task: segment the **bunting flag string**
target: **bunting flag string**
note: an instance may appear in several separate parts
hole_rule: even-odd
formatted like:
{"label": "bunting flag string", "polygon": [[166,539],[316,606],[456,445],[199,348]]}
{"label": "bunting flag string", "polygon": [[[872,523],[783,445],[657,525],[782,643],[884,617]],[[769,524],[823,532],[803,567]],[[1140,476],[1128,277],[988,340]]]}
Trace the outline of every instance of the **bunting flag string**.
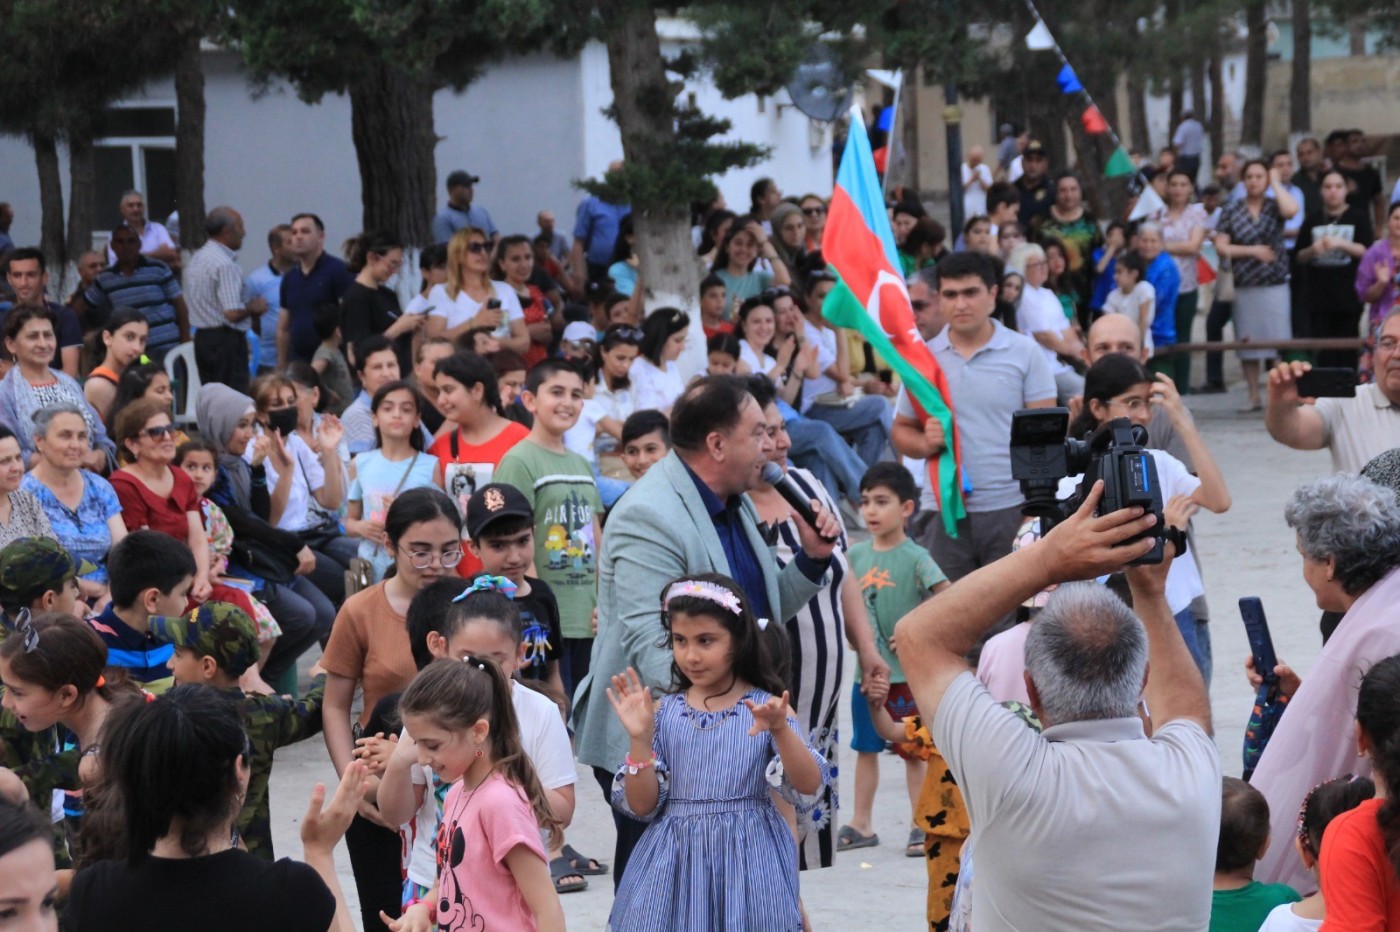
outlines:
{"label": "bunting flag string", "polygon": [[[1122,142],[1077,76],[1072,66],[1039,13],[1034,0],[1024,0],[1036,24],[1024,39],[1027,50],[1035,51],[1054,51],[1062,64],[1056,78],[1057,87],[1064,96],[1082,95],[1087,104],[1080,115],[1081,124],[1085,132],[1091,135],[1107,135],[1114,148],[1104,168],[1104,177],[1117,178],[1142,174],[1132,161]],[[1143,186],[1146,191],[1152,191],[1143,178]]]}

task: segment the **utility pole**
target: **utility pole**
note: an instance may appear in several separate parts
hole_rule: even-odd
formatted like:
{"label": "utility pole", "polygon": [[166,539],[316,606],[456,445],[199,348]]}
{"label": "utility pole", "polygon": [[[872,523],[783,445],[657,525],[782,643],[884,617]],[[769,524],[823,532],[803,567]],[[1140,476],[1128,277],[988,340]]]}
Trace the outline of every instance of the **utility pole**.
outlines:
{"label": "utility pole", "polygon": [[963,190],[961,176],[962,154],[961,124],[963,113],[958,101],[957,87],[950,82],[944,85],[945,106],[942,115],[945,124],[950,202],[950,217],[949,242],[955,242],[962,231],[965,222],[962,196]]}

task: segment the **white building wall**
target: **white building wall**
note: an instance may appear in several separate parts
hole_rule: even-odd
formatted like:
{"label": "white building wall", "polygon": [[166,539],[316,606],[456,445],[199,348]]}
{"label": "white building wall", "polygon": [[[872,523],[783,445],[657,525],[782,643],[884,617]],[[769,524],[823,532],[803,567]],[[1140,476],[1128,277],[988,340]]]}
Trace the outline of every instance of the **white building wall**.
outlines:
{"label": "white building wall", "polygon": [[[495,64],[463,93],[440,91],[435,100],[435,130],[442,139],[437,149],[438,207],[446,200],[441,184],[451,170],[463,168],[482,177],[474,195],[504,233],[533,233],[538,210],[553,210],[560,229],[571,233],[576,206],[583,196],[572,184],[579,177],[600,175],[622,152],[617,126],[601,114],[612,98],[605,46],[595,41],[573,60],[537,54]],[[362,219],[358,165],[350,133],[350,104],[347,96],[329,95],[316,104],[305,104],[288,85],[276,81],[262,93],[251,89],[236,54],[217,51],[205,55],[207,115],[205,205],[230,204],[243,213],[249,236],[240,262],[248,270],[266,261],[265,232],[303,209],[319,214],[327,226],[327,250],[338,253],[342,241],[360,230]],[[762,166],[730,173],[717,181],[732,209],[747,210],[749,185],[760,176],[772,175],[787,193],[831,192],[830,131],[811,132],[809,120],[795,109],[750,97],[725,102],[706,80],[688,86],[702,110],[734,121],[729,137],[773,146],[773,156]],[[0,136],[0,199],[12,203],[16,217],[11,236],[20,244],[37,243],[41,226],[33,152],[25,139]],[[150,84],[136,99],[169,103],[175,99],[170,81]],[[67,198],[67,158],[61,166]],[[99,210],[99,227],[110,220]]]}

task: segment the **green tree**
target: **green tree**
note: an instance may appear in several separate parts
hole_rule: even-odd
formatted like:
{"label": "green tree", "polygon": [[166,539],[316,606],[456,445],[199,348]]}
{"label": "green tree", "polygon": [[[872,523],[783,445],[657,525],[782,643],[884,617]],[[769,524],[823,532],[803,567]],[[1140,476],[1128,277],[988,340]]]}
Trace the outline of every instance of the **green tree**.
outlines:
{"label": "green tree", "polygon": [[415,245],[427,244],[436,189],[434,152],[438,139],[434,126],[433,96],[441,87],[464,88],[491,62],[509,51],[541,47],[547,38],[567,49],[572,41],[567,30],[544,31],[546,7],[536,0],[232,0],[220,32],[239,47],[255,81],[264,84],[278,76],[290,81],[302,99],[312,103],[331,93],[348,93],[351,105],[351,134],[360,170],[364,229],[385,228],[398,232]]}
{"label": "green tree", "polygon": [[[79,0],[0,0],[0,85],[6,88],[0,99],[0,131],[28,138],[35,151],[41,207],[41,245],[51,266],[59,270],[89,246],[93,225],[95,178],[92,141],[108,104],[128,95],[171,66],[172,56],[163,2],[133,0],[112,4],[97,4]],[[66,143],[70,156],[71,181],[66,237],[62,186],[58,154],[60,143]]]}

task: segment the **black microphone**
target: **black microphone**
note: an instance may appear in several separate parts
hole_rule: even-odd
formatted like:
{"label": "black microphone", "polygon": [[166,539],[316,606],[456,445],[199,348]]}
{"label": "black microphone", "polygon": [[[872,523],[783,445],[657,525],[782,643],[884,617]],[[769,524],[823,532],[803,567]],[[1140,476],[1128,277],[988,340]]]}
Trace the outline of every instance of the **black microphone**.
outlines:
{"label": "black microphone", "polygon": [[[816,530],[817,524],[816,515],[811,506],[810,499],[802,489],[775,463],[770,462],[763,467],[761,474],[763,481],[771,485],[790,506],[811,526]],[[823,540],[834,541],[837,537],[829,537],[823,534]]]}

